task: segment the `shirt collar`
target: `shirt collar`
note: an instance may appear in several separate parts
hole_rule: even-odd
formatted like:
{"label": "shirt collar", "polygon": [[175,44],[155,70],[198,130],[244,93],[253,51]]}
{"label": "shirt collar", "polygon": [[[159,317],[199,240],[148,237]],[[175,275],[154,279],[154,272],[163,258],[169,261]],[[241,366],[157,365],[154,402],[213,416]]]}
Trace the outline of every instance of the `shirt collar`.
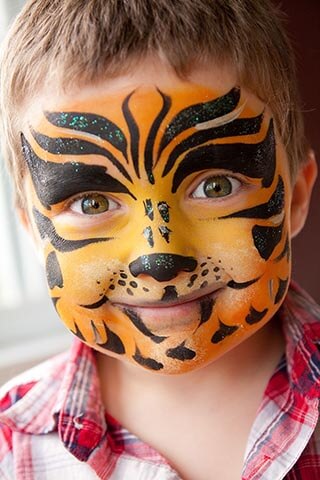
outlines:
{"label": "shirt collar", "polygon": [[6,410],[0,414],[0,421],[9,426],[12,430],[36,435],[58,431],[60,438],[68,449],[81,460],[85,460],[105,436],[106,428],[105,414],[100,395],[99,379],[96,370],[94,351],[76,338],[68,354],[60,355],[49,362],[47,370],[43,372],[41,380],[35,381],[31,388],[26,390],[25,395],[17,401],[16,390],[14,386],[8,393],[12,400],[12,405]]}
{"label": "shirt collar", "polygon": [[292,282],[286,298],[278,313],[278,317],[282,324],[286,347],[286,365],[290,386],[293,392],[299,394],[307,399],[319,398],[320,388],[320,308],[309,295],[301,289],[296,283]]}

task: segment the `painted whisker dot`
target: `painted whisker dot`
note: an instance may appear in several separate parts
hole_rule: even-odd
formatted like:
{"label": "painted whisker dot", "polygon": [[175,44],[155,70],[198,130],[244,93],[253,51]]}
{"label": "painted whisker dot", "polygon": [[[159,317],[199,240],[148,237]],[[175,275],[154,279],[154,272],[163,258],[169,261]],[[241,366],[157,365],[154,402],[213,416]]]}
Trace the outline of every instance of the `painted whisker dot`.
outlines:
{"label": "painted whisker dot", "polygon": [[120,277],[124,279],[128,278],[128,277],[125,273],[121,273],[120,276]]}
{"label": "painted whisker dot", "polygon": [[217,272],[221,269],[219,267],[215,267],[213,270],[215,272]]}
{"label": "painted whisker dot", "polygon": [[202,273],[201,275],[204,276],[206,276],[209,272],[208,268],[207,270],[206,268]]}
{"label": "painted whisker dot", "polygon": [[121,286],[125,286],[126,284],[127,283],[123,280],[118,280],[118,282],[117,283]]}
{"label": "painted whisker dot", "polygon": [[110,285],[109,289],[112,290],[116,289],[115,288],[115,285]]}
{"label": "painted whisker dot", "polygon": [[128,288],[126,289],[128,290],[126,290],[129,295],[133,296],[134,295],[132,291]]}
{"label": "painted whisker dot", "polygon": [[203,262],[200,266],[200,267],[204,267],[206,264],[207,266],[207,262]]}
{"label": "painted whisker dot", "polygon": [[145,287],[143,287],[143,289],[145,292],[149,292],[149,289]]}
{"label": "painted whisker dot", "polygon": [[135,288],[139,287],[138,286],[137,282],[133,281],[130,281],[129,283],[131,287]]}
{"label": "painted whisker dot", "polygon": [[200,288],[204,288],[208,286],[208,282],[207,281],[203,282],[200,286]]}

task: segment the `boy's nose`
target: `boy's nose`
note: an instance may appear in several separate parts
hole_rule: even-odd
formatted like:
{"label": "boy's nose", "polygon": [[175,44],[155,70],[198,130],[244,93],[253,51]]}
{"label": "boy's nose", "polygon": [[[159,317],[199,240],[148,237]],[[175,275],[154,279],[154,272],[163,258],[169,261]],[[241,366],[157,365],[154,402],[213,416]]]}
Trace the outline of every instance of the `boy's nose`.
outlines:
{"label": "boy's nose", "polygon": [[129,268],[132,275],[136,277],[142,274],[150,276],[159,282],[173,280],[181,271],[190,272],[195,270],[197,266],[196,258],[183,256],[175,254],[165,253],[157,253],[153,254],[140,256],[129,264]]}

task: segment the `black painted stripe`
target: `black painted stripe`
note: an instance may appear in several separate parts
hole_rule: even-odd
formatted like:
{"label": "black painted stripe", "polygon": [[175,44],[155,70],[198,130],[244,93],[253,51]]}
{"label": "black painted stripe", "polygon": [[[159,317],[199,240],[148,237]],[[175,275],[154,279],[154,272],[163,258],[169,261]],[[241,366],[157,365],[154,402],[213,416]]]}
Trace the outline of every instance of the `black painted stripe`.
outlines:
{"label": "black painted stripe", "polygon": [[61,155],[72,155],[76,156],[91,155],[99,155],[108,159],[118,170],[124,177],[132,183],[132,179],[124,167],[110,151],[91,142],[73,138],[53,138],[37,132],[31,129],[33,136],[42,149],[52,154]]}
{"label": "black painted stripe", "polygon": [[241,93],[239,88],[235,87],[229,91],[226,95],[214,99],[210,101],[192,105],[180,111],[170,122],[165,131],[160,144],[158,155],[158,159],[165,147],[178,135],[184,131],[199,124],[222,116],[234,110],[239,102]]}
{"label": "black painted stripe", "polygon": [[170,214],[169,209],[170,211],[170,206],[164,201],[160,201],[162,202],[158,202],[157,207],[160,214],[164,222],[169,223],[170,219]]}
{"label": "black painted stripe", "polygon": [[151,370],[157,371],[162,369],[164,367],[162,363],[156,361],[155,359],[143,357],[141,354],[140,350],[136,346],[136,351],[132,358],[140,365],[147,368]]}
{"label": "black painted stripe", "polygon": [[177,347],[168,349],[166,353],[167,357],[175,359],[181,361],[191,360],[196,356],[196,352],[186,347],[185,346],[185,342],[184,342],[178,346]]}
{"label": "black painted stripe", "polygon": [[[98,343],[97,341],[97,345],[102,348],[117,354],[121,355],[125,353],[125,349],[124,345],[119,336],[109,329],[107,325],[104,322],[104,328],[107,340],[107,341],[103,343]],[[98,332],[94,324],[94,322],[90,322],[93,329],[96,338]]]}
{"label": "black painted stripe", "polygon": [[286,292],[289,280],[289,278],[285,279],[286,280],[279,279],[279,284],[277,292],[275,297],[274,304],[278,304],[283,298]]}
{"label": "black painted stripe", "polygon": [[128,317],[132,322],[137,329],[146,336],[150,338],[151,338],[152,341],[156,343],[160,343],[164,341],[167,337],[160,337],[155,335],[148,329],[139,315],[134,311],[128,308],[123,308],[123,311]]}
{"label": "black painted stripe", "polygon": [[63,278],[61,270],[56,253],[56,252],[53,251],[48,254],[46,261],[46,271],[47,281],[50,289],[52,289],[56,287],[61,288],[63,288]]}
{"label": "black painted stripe", "polygon": [[208,298],[200,301],[200,322],[199,327],[203,324],[207,322],[210,318],[212,314],[213,308],[215,303],[214,299],[210,299]]}
{"label": "black painted stripe", "polygon": [[272,254],[274,250],[280,242],[282,237],[284,226],[284,220],[279,226],[273,227],[265,226],[261,226],[257,225],[252,228],[252,233],[254,244],[260,255],[264,260],[268,260]]}
{"label": "black painted stripe", "polygon": [[170,153],[162,174],[163,177],[169,173],[173,167],[176,161],[182,154],[191,149],[217,139],[228,137],[232,137],[244,135],[252,135],[258,133],[260,130],[263,117],[263,113],[258,116],[253,118],[237,119],[224,125],[213,128],[211,128],[194,133],[185,139],[174,148]]}
{"label": "black painted stripe", "polygon": [[170,234],[173,232],[168,227],[164,226],[161,225],[158,230],[159,230],[161,237],[167,242],[165,243],[170,243]]}
{"label": "black painted stripe", "polygon": [[108,297],[104,295],[101,299],[91,304],[85,305],[84,304],[78,305],[81,307],[92,310],[93,309],[97,309],[99,308],[108,302]]}
{"label": "black painted stripe", "polygon": [[239,290],[247,288],[258,281],[260,277],[244,282],[240,283],[233,280],[229,281],[227,285],[230,288],[237,290]]}
{"label": "black painted stripe", "polygon": [[197,172],[213,169],[225,169],[235,173],[239,173],[252,178],[262,178],[262,187],[270,187],[274,179],[276,162],[275,147],[275,141],[273,125],[273,121],[271,120],[266,137],[263,141],[255,144],[241,143],[207,145],[196,148],[188,153],[180,163],[173,177],[172,189],[172,193],[176,192],[180,185],[186,177]]}
{"label": "black painted stripe", "polygon": [[51,300],[55,309],[57,312],[58,314],[57,305],[57,304],[61,297],[51,297]]}
{"label": "black painted stripe", "polygon": [[95,114],[84,112],[45,112],[45,116],[50,123],[56,127],[63,128],[90,134],[108,142],[122,153],[126,160],[127,158],[127,142],[124,134],[120,128],[114,123],[105,117]]}
{"label": "black painted stripe", "polygon": [[278,183],[276,188],[273,194],[270,198],[268,202],[258,205],[254,207],[242,210],[219,218],[219,219],[238,218],[251,218],[268,219],[272,217],[280,214],[283,210],[285,202],[285,194],[284,183],[281,177],[279,177]]}
{"label": "black painted stripe", "polygon": [[220,320],[219,321],[219,328],[213,335],[211,339],[211,342],[215,344],[222,342],[226,337],[231,335],[238,330],[239,326],[229,326],[225,324]]}
{"label": "black painted stripe", "polygon": [[69,162],[61,163],[46,161],[37,156],[26,139],[22,135],[23,149],[24,154],[31,176],[37,195],[43,206],[50,210],[52,205],[59,203],[77,194],[92,191],[111,192],[129,194],[134,200],[136,198],[125,185],[108,174],[106,167],[95,165],[90,165],[80,162]]}
{"label": "black painted stripe", "polygon": [[139,165],[139,149],[140,135],[138,126],[131,112],[129,107],[129,103],[130,99],[134,92],[133,91],[126,97],[122,105],[123,114],[128,126],[130,135],[130,148],[132,160],[135,171],[138,178],[140,178]]}
{"label": "black painted stripe", "polygon": [[48,238],[55,249],[61,252],[68,252],[76,250],[84,247],[90,244],[98,243],[113,240],[113,237],[97,238],[93,238],[81,240],[67,240],[62,237],[58,235],[53,224],[51,220],[40,212],[37,209],[33,208],[33,215],[39,232],[42,239]]}
{"label": "black painted stripe", "polygon": [[275,258],[275,262],[280,262],[286,256],[288,261],[290,257],[290,242],[288,236],[287,236],[284,247],[281,253]]}
{"label": "black painted stripe", "polygon": [[268,308],[267,308],[262,311],[255,310],[251,305],[249,313],[246,317],[246,321],[250,326],[259,322],[264,318],[268,311]]}
{"label": "black painted stripe", "polygon": [[175,286],[173,285],[169,285],[165,287],[164,288],[164,292],[162,296],[161,301],[166,302],[170,302],[178,299],[178,294]]}
{"label": "black painted stripe", "polygon": [[153,246],[154,248],[154,241],[152,228],[149,226],[143,230],[143,235],[147,241],[149,246],[152,248]]}
{"label": "black painted stripe", "polygon": [[75,321],[74,323],[75,327],[75,331],[74,331],[70,329],[70,331],[80,339],[80,340],[85,341],[86,341],[85,337],[84,337],[79,328],[79,327]]}
{"label": "black painted stripe", "polygon": [[147,199],[143,202],[145,210],[145,214],[152,222],[154,218],[154,216],[153,205],[151,199]]}
{"label": "black painted stripe", "polygon": [[155,119],[152,125],[146,141],[145,150],[145,159],[144,161],[145,165],[145,169],[148,179],[151,184],[154,184],[153,168],[154,148],[154,143],[161,124],[163,120],[167,114],[171,106],[171,99],[163,93],[158,89],[158,91],[162,98],[163,104],[161,110]]}

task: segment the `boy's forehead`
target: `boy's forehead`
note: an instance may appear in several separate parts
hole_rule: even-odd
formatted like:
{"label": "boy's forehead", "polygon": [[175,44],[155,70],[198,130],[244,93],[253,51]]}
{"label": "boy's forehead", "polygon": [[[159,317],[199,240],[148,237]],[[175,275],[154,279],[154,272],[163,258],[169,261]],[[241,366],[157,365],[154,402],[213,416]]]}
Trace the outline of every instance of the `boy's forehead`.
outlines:
{"label": "boy's forehead", "polygon": [[[254,94],[236,84],[218,88],[214,85],[207,86],[190,82],[181,82],[168,86],[157,83],[148,85],[144,84],[127,86],[118,90],[110,91],[107,87],[104,91],[100,86],[95,89],[90,88],[89,92],[80,92],[80,94],[54,98],[44,95],[27,116],[27,123],[35,127],[40,126],[46,130],[49,126],[46,120],[48,112],[74,112],[94,114],[108,118],[120,124],[126,122],[124,111],[128,107],[136,122],[142,127],[153,121],[163,106],[164,96],[168,105],[168,118],[189,107],[196,106],[194,115],[197,115],[197,106],[201,104],[207,104],[201,121],[210,120],[213,114],[211,108],[214,100],[218,100],[221,113],[217,109],[217,103],[214,104],[216,125],[220,124],[218,118],[222,116],[221,122],[228,122],[234,120],[244,111],[245,115],[255,115],[266,106]],[[181,116],[181,122],[187,121],[189,115]],[[231,114],[226,118],[224,113],[229,109]],[[237,99],[231,92],[237,92]],[[233,102],[232,107],[229,102]],[[61,122],[61,127],[65,126]]]}
{"label": "boy's forehead", "polygon": [[45,111],[83,110],[103,114],[117,114],[125,97],[134,92],[134,96],[131,100],[131,104],[136,104],[139,108],[146,112],[157,108],[157,103],[161,102],[156,90],[160,90],[182,106],[205,101],[222,95],[236,86],[240,86],[242,97],[255,108],[261,108],[257,98],[240,84],[234,69],[227,65],[221,65],[213,62],[204,66],[200,64],[191,70],[185,78],[178,77],[175,73],[160,62],[155,64],[153,60],[146,59],[137,66],[134,71],[89,85],[75,86],[70,86],[65,93],[60,92],[53,94],[57,90],[55,86],[49,87],[31,101],[26,111],[25,119],[28,124],[41,120]]}

